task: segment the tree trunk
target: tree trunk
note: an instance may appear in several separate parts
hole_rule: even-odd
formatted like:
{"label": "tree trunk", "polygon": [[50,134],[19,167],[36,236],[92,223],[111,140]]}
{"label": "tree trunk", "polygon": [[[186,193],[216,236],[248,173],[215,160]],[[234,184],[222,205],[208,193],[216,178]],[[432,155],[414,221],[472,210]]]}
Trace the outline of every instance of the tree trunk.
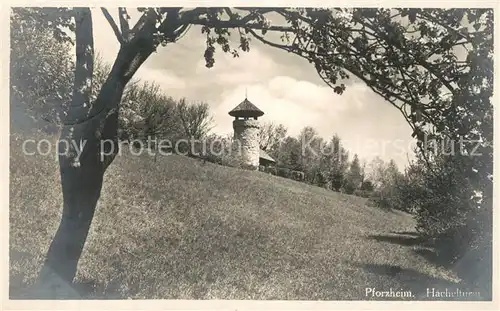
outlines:
{"label": "tree trunk", "polygon": [[[44,266],[41,273],[42,282],[47,277],[55,275],[69,285],[75,276],[78,262],[86,239],[101,191],[104,173],[106,169],[113,159],[117,151],[116,135],[117,112],[109,113],[105,110],[92,119],[80,124],[63,127],[60,140],[68,142],[60,145],[60,147],[71,146],[67,149],[60,148],[61,154],[59,158],[61,182],[63,195],[63,212],[59,227],[49,248]],[[111,89],[115,104],[118,104],[123,88],[109,84],[105,87]],[[79,159],[76,158],[78,150],[83,145],[83,151]],[[102,162],[101,155],[102,151],[110,155],[105,156]],[[101,140],[105,149],[101,151]],[[109,138],[113,143],[107,142]],[[63,155],[67,152],[70,156]],[[108,150],[112,147],[116,150]]]}
{"label": "tree trunk", "polygon": [[139,67],[154,50],[153,36],[140,36],[154,33],[146,27],[154,26],[154,20],[146,21],[135,38],[121,47],[112,69],[95,102],[91,105],[90,98],[91,82],[93,71],[93,57],[92,20],[89,8],[75,8],[76,34],[76,54],[75,83],[72,104],[69,108],[61,134],[59,148],[59,160],[61,181],[63,196],[63,211],[60,224],[47,253],[46,259],[39,276],[39,284],[46,289],[52,287],[47,298],[57,298],[67,293],[62,287],[68,287],[76,276],[77,267],[90,227],[101,191],[104,174],[118,152],[118,109],[125,87]]}

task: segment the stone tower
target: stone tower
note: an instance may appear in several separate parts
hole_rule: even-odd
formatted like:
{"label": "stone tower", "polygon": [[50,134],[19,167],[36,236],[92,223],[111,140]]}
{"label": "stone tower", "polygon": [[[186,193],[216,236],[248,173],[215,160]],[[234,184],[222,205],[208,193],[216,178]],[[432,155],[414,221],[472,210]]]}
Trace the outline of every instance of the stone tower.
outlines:
{"label": "stone tower", "polygon": [[237,161],[239,166],[246,169],[254,170],[258,170],[259,166],[260,147],[259,144],[259,124],[258,117],[264,115],[264,112],[259,109],[246,98],[246,99],[228,113],[235,118],[233,123],[235,147],[233,150],[234,157]]}

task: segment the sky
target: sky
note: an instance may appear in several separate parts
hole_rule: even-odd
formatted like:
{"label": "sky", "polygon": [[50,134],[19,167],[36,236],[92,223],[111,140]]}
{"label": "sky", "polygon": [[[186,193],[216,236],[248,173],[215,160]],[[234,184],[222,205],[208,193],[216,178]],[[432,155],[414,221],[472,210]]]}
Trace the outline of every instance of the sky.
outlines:
{"label": "sky", "polygon": [[[214,132],[222,134],[232,133],[232,118],[227,113],[244,99],[246,93],[249,100],[265,113],[260,119],[262,123],[268,122],[281,123],[287,127],[289,135],[296,135],[306,126],[313,126],[323,138],[328,139],[337,134],[341,139],[345,148],[352,154],[357,153],[361,159],[369,163],[376,155],[385,161],[393,159],[402,170],[408,162],[408,157],[412,158],[413,141],[410,128],[398,110],[368,88],[363,82],[352,80],[346,82],[347,90],[341,95],[336,94],[321,80],[313,66],[305,60],[297,56],[265,45],[255,40],[251,41],[249,52],[240,52],[240,57],[236,59],[220,50],[216,50],[214,67],[206,69],[204,59],[205,41],[200,28],[194,26],[178,42],[159,48],[139,69],[135,77],[158,84],[164,93],[175,98],[185,98],[189,102],[205,102],[209,104],[215,123]],[[110,26],[99,8],[92,9],[95,50],[106,62],[112,63],[118,52],[119,44]],[[129,9],[131,28],[139,16],[135,9]],[[107,8],[117,23],[117,8]]]}

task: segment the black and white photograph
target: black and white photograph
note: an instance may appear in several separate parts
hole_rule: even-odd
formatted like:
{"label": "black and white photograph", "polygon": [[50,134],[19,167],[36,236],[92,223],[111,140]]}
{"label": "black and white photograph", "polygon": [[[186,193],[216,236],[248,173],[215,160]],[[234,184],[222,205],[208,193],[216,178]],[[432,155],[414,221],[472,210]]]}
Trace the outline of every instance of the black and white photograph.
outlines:
{"label": "black and white photograph", "polygon": [[344,7],[326,1],[323,7],[291,6],[200,6],[172,7],[168,2],[156,7],[109,5],[105,2],[68,7],[40,4],[7,7],[10,28],[6,37],[6,90],[9,134],[5,135],[8,150],[8,230],[8,245],[4,246],[8,261],[8,297],[10,301],[32,300],[307,301],[485,302],[476,308],[499,307],[493,280],[498,270],[494,255],[493,179],[494,13],[497,3],[433,7],[429,1],[418,7],[368,5]]}

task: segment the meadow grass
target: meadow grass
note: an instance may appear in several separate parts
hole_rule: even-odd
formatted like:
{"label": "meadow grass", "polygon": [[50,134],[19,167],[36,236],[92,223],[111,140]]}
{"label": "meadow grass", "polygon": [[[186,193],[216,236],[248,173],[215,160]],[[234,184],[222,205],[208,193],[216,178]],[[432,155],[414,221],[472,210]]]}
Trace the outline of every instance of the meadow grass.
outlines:
{"label": "meadow grass", "polygon": [[[178,155],[158,157],[156,163],[151,156],[133,156],[125,152],[108,168],[94,220],[80,261],[74,286],[82,298],[185,299],[253,299],[348,300],[367,299],[364,289],[374,287],[378,290],[412,290],[416,297],[425,299],[425,288],[435,286],[454,286],[457,280],[451,272],[431,264],[415,252],[422,249],[412,234],[415,224],[411,216],[402,212],[382,210],[368,205],[366,199],[336,192],[260,172],[253,172],[217,165]],[[62,207],[62,199],[57,160],[53,156],[25,155],[21,152],[22,136],[12,134],[11,139],[10,168],[10,298],[20,297],[35,281],[51,240],[57,228]]]}

